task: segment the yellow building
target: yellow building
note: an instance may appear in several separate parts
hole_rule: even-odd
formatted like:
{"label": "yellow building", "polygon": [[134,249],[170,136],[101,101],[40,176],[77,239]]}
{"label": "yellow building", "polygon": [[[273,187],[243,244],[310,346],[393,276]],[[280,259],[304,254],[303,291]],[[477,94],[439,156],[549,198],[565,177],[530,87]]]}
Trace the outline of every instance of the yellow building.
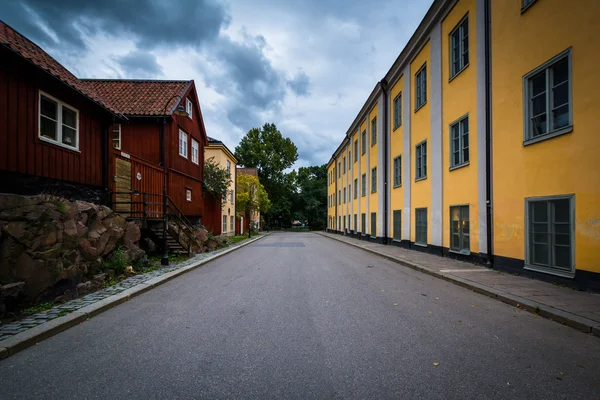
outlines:
{"label": "yellow building", "polygon": [[220,209],[216,211],[219,215],[213,227],[214,233],[228,236],[235,235],[235,228],[236,224],[235,219],[235,198],[236,172],[237,160],[231,151],[219,140],[209,137],[208,140],[208,145],[205,146],[205,160],[213,159],[219,166],[229,171],[231,179],[230,189],[227,198],[222,201]]}
{"label": "yellow building", "polygon": [[584,0],[566,5],[559,0],[517,0],[503,1],[477,0],[435,0],[410,40],[363,105],[329,163],[329,230],[366,239],[477,263],[541,278],[600,290],[600,157],[600,136],[587,126],[600,102],[600,80],[595,72],[598,43],[593,27],[600,13],[600,2]]}

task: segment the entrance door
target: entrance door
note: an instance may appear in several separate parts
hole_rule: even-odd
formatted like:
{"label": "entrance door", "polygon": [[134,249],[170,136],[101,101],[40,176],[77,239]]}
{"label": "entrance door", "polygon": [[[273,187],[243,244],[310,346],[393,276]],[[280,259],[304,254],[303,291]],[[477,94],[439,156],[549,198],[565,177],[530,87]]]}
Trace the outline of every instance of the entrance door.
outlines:
{"label": "entrance door", "polygon": [[115,205],[115,211],[128,214],[131,213],[131,194],[126,194],[122,192],[131,193],[131,162],[120,158],[115,158],[115,173],[116,179],[115,186],[115,190],[118,194],[114,196],[117,203]]}

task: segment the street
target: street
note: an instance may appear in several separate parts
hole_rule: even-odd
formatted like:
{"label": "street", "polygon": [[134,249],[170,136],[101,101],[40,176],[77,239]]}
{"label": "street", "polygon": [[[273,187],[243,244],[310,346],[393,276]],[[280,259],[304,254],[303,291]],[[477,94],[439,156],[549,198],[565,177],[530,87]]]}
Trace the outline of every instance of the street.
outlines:
{"label": "street", "polygon": [[173,280],[0,362],[0,398],[5,399],[65,399],[82,398],[115,399],[203,398],[210,399],[460,399],[464,398],[515,399],[596,399],[600,390],[600,339],[575,330],[314,233],[275,233]]}

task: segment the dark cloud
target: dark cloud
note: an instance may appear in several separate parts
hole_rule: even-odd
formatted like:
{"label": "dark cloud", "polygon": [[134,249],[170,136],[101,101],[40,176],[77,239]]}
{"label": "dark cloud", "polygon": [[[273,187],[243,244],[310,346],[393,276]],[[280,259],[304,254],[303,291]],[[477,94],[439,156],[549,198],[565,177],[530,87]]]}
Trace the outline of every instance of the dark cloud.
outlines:
{"label": "dark cloud", "polygon": [[308,96],[309,94],[310,78],[306,73],[301,71],[292,79],[287,81],[288,85],[296,95],[301,96]]}
{"label": "dark cloud", "polygon": [[[107,34],[134,40],[139,47],[147,49],[165,45],[183,46],[181,45],[197,46],[213,40],[218,36],[221,29],[229,24],[230,18],[225,6],[216,0],[180,0],[176,2],[147,0],[0,0],[0,5],[7,23],[12,24],[24,34],[38,43],[53,47],[75,47],[81,49],[87,48],[84,38],[86,34],[102,31]],[[40,23],[51,30],[55,35],[49,34]]]}
{"label": "dark cloud", "polygon": [[113,58],[118,63],[125,73],[125,76],[129,78],[137,78],[148,79],[163,75],[162,67],[159,65],[154,55],[150,53],[136,50],[129,53],[123,56]]}

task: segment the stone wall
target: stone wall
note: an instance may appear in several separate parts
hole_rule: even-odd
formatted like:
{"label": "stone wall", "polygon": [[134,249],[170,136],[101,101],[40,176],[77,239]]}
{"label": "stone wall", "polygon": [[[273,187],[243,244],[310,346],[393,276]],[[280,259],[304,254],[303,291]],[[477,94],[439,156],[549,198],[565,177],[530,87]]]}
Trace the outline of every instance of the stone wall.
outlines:
{"label": "stone wall", "polygon": [[53,299],[65,292],[73,292],[77,286],[93,280],[93,275],[105,272],[106,263],[117,249],[128,263],[134,263],[146,255],[139,247],[140,230],[137,224],[127,221],[107,207],[81,201],[70,201],[60,197],[40,195],[36,196],[24,196],[9,194],[0,194],[0,287],[10,285],[10,290],[5,290],[15,296],[16,286],[24,301],[31,303]]}

